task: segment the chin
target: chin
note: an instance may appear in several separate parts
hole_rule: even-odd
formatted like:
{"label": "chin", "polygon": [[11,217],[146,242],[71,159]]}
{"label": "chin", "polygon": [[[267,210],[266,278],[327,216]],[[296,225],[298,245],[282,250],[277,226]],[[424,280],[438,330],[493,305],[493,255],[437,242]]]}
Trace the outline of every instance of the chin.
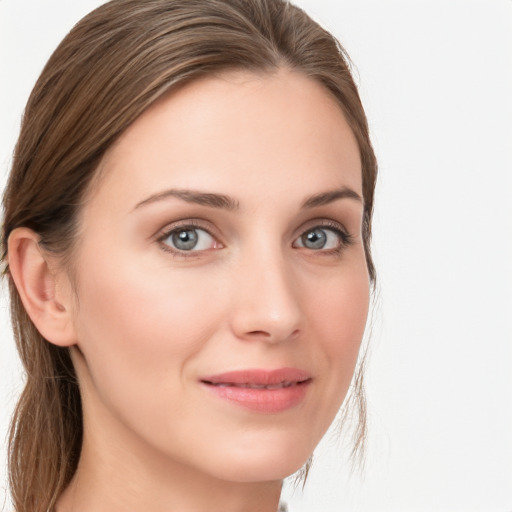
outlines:
{"label": "chin", "polygon": [[282,460],[278,461],[274,458],[269,460],[251,464],[250,463],[238,464],[230,468],[223,468],[223,470],[217,472],[217,477],[223,480],[241,483],[246,483],[272,481],[281,481],[300,470],[308,461],[309,456],[300,460]]}
{"label": "chin", "polygon": [[301,469],[307,462],[315,447],[301,442],[292,443],[285,441],[278,443],[263,439],[249,447],[238,447],[234,450],[234,446],[225,449],[220,461],[216,453],[209,462],[215,467],[211,468],[219,479],[242,483],[283,480]]}

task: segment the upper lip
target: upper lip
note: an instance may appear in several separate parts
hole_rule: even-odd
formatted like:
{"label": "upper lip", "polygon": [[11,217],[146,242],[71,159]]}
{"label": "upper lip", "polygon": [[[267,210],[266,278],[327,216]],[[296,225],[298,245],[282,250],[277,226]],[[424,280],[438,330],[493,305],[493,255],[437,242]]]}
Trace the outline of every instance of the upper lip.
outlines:
{"label": "upper lip", "polygon": [[280,368],[275,370],[259,369],[248,369],[236,371],[232,371],[214,375],[207,376],[200,379],[203,383],[214,384],[250,385],[265,386],[277,385],[284,383],[300,383],[311,379],[311,374],[306,371],[294,368]]}

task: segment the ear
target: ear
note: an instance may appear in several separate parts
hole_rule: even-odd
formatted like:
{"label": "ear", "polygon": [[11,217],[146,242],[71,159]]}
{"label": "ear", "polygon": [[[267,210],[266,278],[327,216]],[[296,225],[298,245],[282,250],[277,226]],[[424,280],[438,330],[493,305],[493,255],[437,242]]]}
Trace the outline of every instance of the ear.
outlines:
{"label": "ear", "polygon": [[57,269],[56,259],[48,255],[39,245],[40,236],[28,228],[16,228],[10,235],[8,241],[8,261],[10,273],[27,313],[42,336],[51,343],[61,346],[70,346],[76,343],[75,330],[73,324],[71,287],[67,276],[63,270]]}

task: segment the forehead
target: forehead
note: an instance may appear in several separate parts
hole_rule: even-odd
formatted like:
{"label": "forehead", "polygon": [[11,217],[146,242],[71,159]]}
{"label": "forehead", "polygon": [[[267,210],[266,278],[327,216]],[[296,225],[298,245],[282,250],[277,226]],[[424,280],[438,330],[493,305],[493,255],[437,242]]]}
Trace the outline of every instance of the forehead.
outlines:
{"label": "forehead", "polygon": [[99,188],[106,192],[113,187],[133,204],[143,196],[171,186],[225,192],[237,196],[259,191],[261,182],[303,185],[304,189],[349,186],[361,192],[361,164],[357,143],[337,101],[323,85],[298,72],[282,69],[273,73],[257,74],[245,71],[231,72],[199,79],[170,93],[151,106],[125,131],[103,159]]}

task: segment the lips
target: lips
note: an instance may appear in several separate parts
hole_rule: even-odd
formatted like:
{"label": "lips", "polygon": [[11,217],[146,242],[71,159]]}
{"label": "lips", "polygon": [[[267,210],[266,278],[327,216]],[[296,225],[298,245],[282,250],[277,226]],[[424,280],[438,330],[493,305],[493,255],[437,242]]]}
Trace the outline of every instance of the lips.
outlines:
{"label": "lips", "polygon": [[241,384],[227,383],[219,383],[215,384],[211,383],[206,383],[220,387],[236,387],[254,389],[279,389],[289,387],[297,383],[286,381],[278,384],[269,385],[257,384],[245,383]]}
{"label": "lips", "polygon": [[266,413],[274,413],[281,412],[299,405],[305,397],[312,378],[308,372],[293,368],[282,368],[274,370],[267,370],[253,369],[224,373],[205,377],[200,379],[201,383],[211,392],[217,396],[231,403],[254,411]]}

